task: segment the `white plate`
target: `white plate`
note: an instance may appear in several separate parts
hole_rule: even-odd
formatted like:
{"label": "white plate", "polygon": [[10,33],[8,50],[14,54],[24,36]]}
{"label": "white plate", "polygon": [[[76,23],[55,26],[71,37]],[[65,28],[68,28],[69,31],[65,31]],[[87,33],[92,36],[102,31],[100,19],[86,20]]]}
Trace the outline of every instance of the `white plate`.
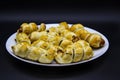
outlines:
{"label": "white plate", "polygon": [[[58,64],[54,63],[50,64],[45,64],[37,62],[32,61],[25,59],[19,57],[14,54],[11,48],[11,46],[15,45],[17,43],[15,41],[16,33],[12,34],[8,39],[6,42],[6,48],[9,53],[9,54],[18,59],[25,62],[38,65],[49,66],[67,66],[79,64],[87,62],[95,59],[103,55],[107,50],[109,46],[109,43],[107,38],[101,33],[93,29],[86,27],[85,28],[85,29],[92,33],[96,33],[100,34],[105,41],[105,43],[103,47],[95,50],[93,50],[94,54],[92,58],[88,60],[78,62],[74,63],[66,64]],[[58,26],[58,24],[46,24],[47,28],[47,29],[51,27],[52,26]],[[71,25],[70,23],[69,25]]]}

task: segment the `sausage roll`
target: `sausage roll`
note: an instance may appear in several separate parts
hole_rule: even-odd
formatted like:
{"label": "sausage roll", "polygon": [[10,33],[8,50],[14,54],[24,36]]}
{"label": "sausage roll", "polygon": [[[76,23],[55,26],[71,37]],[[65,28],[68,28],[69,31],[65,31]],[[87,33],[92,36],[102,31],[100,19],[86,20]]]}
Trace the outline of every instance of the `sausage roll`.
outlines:
{"label": "sausage roll", "polygon": [[40,32],[36,31],[35,31],[31,33],[30,38],[31,42],[33,42],[39,39],[46,41],[48,37],[47,32],[45,31]]}
{"label": "sausage roll", "polygon": [[37,30],[38,29],[38,25],[37,27],[36,23],[30,22],[32,23],[27,24],[29,23],[23,23],[19,29],[18,28],[18,32],[23,32],[27,34],[31,34],[30,33]]}
{"label": "sausage roll", "polygon": [[102,37],[98,34],[94,33],[90,33],[90,32],[86,30],[82,24],[74,24],[71,26],[65,22],[60,22],[57,27],[52,26],[48,29],[46,29],[46,25],[43,23],[40,24],[40,27],[39,27],[34,23],[23,23],[19,29],[17,30],[16,39],[15,37],[16,43],[17,44],[11,47],[15,55],[19,56],[19,57],[42,63],[53,63],[53,61],[60,64],[67,64],[81,61],[86,60],[87,60],[93,57],[93,49],[91,48],[99,48],[103,46],[104,46],[105,42]]}
{"label": "sausage roll", "polygon": [[17,43],[16,45],[12,46],[12,51],[13,49],[14,54],[20,57],[25,58],[26,57],[28,53],[27,54],[28,49],[30,46],[31,45],[25,42],[20,42],[22,43]]}
{"label": "sausage roll", "polygon": [[46,49],[51,45],[49,43],[44,41],[40,39],[36,41],[35,41],[30,45],[32,46],[39,47],[45,49]]}
{"label": "sausage roll", "polygon": [[47,30],[46,29],[46,25],[43,23],[41,23],[40,26],[37,31],[39,32]]}
{"label": "sausage roll", "polygon": [[78,36],[79,36],[79,38],[88,42],[89,42],[91,47],[95,48],[99,48],[103,46],[104,46],[105,42],[103,38],[98,34],[94,33],[91,33],[86,30],[83,28],[81,28],[75,25],[74,25],[69,29],[72,31]]}
{"label": "sausage roll", "polygon": [[55,59],[57,63],[63,64],[67,63],[71,63],[73,59],[72,52],[72,51],[67,48],[66,47],[66,52],[64,52],[64,51],[60,46],[57,51],[57,54],[55,55]]}
{"label": "sausage roll", "polygon": [[93,58],[93,51],[88,42],[87,42],[83,40],[80,40],[75,43],[80,44],[78,45],[82,46],[84,54],[83,55],[82,61],[83,60],[87,60],[91,58],[92,56]]}
{"label": "sausage roll", "polygon": [[38,61],[39,57],[43,54],[44,51],[45,50],[39,47],[35,47],[33,46],[29,48],[27,52],[28,54],[26,57],[26,58],[34,61]]}
{"label": "sausage roll", "polygon": [[79,38],[76,34],[72,32],[67,30],[63,30],[61,34],[62,34],[63,37],[73,42],[75,42],[79,40]]}
{"label": "sausage roll", "polygon": [[31,42],[27,34],[26,34],[22,32],[23,33],[17,33],[16,38],[17,39],[15,39],[17,43],[26,42],[30,44],[31,44]]}
{"label": "sausage roll", "polygon": [[91,47],[92,46],[94,48],[99,48],[103,46],[104,46],[105,42],[102,37],[98,34],[94,33],[92,33],[87,39],[86,41],[88,41]]}
{"label": "sausage roll", "polygon": [[82,60],[84,54],[82,46],[78,44],[74,43],[73,46],[73,62],[77,62]]}
{"label": "sausage roll", "polygon": [[79,29],[84,29],[84,26],[81,24],[74,24],[70,27],[70,31],[74,32]]}
{"label": "sausage roll", "polygon": [[69,45],[72,45],[74,43],[72,41],[65,39],[64,39],[60,42],[59,46],[63,48],[65,48]]}
{"label": "sausage roll", "polygon": [[[54,59],[54,53],[50,53],[49,51],[51,51],[49,48],[48,52],[46,49],[44,52],[39,58],[38,61],[41,63],[52,63],[52,62]],[[53,50],[53,52],[54,52],[54,51]]]}
{"label": "sausage roll", "polygon": [[49,36],[48,38],[48,42],[49,42],[54,45],[57,46],[59,46],[60,45],[62,40],[63,40],[63,37],[58,36],[54,36],[53,38],[53,36]]}
{"label": "sausage roll", "polygon": [[60,25],[59,26],[65,29],[69,29],[69,26],[67,22],[62,22],[58,24]]}

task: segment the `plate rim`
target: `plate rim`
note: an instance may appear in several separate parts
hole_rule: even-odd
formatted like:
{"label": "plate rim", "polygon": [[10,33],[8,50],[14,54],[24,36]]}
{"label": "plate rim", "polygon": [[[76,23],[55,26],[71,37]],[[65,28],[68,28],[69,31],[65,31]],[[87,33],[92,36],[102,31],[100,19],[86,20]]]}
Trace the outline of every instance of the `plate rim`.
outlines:
{"label": "plate rim", "polygon": [[[15,36],[16,36],[17,32],[16,32],[12,34],[8,37],[5,45],[7,50],[9,54],[13,56],[13,57],[18,59],[18,60],[32,64],[44,66],[68,66],[80,64],[88,62],[96,59],[100,57],[104,54],[105,54],[109,47],[109,42],[106,36],[101,33],[98,31],[89,27],[85,26],[83,27],[89,31],[90,30],[91,30],[101,35],[102,37],[105,41],[105,45],[103,46],[104,48],[102,49],[104,49],[101,54],[98,55],[91,58],[91,59],[77,62],[73,63],[65,64],[46,64],[37,62],[30,60],[25,59],[17,56],[12,52],[9,50],[12,50],[8,47],[10,39]],[[46,24],[46,26],[52,27],[49,25],[53,25],[52,26],[55,27],[54,25],[58,26],[57,25],[60,23],[50,23],[50,24]],[[71,25],[73,24],[69,24],[67,25]],[[39,25],[38,24],[38,26],[39,26]]]}

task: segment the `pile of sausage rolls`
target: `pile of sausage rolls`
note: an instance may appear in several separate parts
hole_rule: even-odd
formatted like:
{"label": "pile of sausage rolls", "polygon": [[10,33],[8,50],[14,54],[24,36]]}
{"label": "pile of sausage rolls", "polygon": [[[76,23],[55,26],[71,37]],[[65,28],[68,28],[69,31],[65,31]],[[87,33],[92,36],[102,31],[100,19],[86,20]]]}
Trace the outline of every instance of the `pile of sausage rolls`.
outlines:
{"label": "pile of sausage rolls", "polygon": [[84,26],[81,24],[74,24],[70,26],[67,22],[62,22],[56,27],[52,26],[48,29],[46,29],[46,24],[42,23],[41,23],[39,27],[38,26],[36,23],[32,22],[30,23],[25,23],[21,24],[20,28],[17,30],[16,39],[15,37],[16,44],[11,47],[15,55],[25,59],[42,63],[51,63],[55,62],[59,64],[64,64],[77,62],[85,60],[87,60],[93,57],[93,48],[97,48],[96,49],[103,47],[105,43],[104,39],[98,34],[94,33],[90,33],[89,31],[85,30]]}

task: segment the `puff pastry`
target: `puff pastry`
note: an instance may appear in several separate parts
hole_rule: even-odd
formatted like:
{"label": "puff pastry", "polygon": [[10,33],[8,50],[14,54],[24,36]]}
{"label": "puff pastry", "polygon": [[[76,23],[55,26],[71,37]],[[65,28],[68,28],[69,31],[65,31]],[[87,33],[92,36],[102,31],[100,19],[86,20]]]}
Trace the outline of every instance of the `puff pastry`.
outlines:
{"label": "puff pastry", "polygon": [[80,37],[81,39],[86,41],[89,42],[90,46],[94,48],[99,48],[103,46],[104,46],[105,42],[101,36],[99,34],[95,33],[91,33],[86,30],[85,30],[83,26],[79,24],[75,24],[71,26],[70,30],[74,32],[78,37],[79,35],[79,39]]}
{"label": "puff pastry", "polygon": [[31,42],[33,42],[39,39],[46,41],[48,37],[47,32],[45,31],[37,32],[39,31],[35,31],[30,34],[30,38]]}
{"label": "puff pastry", "polygon": [[20,42],[22,43],[17,43],[16,45],[12,46],[12,51],[13,49],[14,54],[20,57],[25,58],[26,57],[28,53],[27,52],[30,46],[29,44],[25,42]]}
{"label": "puff pastry", "polygon": [[46,29],[46,25],[43,23],[41,23],[40,26],[37,31],[39,31],[40,32],[45,30]]}
{"label": "puff pastry", "polygon": [[62,64],[71,63],[73,59],[72,55],[72,51],[68,50],[68,48],[65,52],[63,48],[59,47],[57,47],[57,54],[55,55],[55,59],[57,62],[58,63]]}
{"label": "puff pastry", "polygon": [[31,42],[27,34],[26,34],[22,32],[23,33],[17,33],[16,35],[16,39],[15,39],[17,43],[26,42],[30,44],[31,44]]}
{"label": "puff pastry", "polygon": [[36,23],[32,22],[30,23],[23,23],[18,30],[18,32],[23,32],[27,34],[31,34],[30,33],[37,30],[38,29],[38,25],[37,27]]}
{"label": "puff pastry", "polygon": [[80,45],[81,47],[82,45],[83,50],[83,54],[84,52],[82,60],[86,60],[91,58],[93,55],[93,51],[88,42],[87,42],[83,40],[79,40],[79,41],[75,43]]}
{"label": "puff pastry", "polygon": [[66,23],[68,22],[62,22],[56,27],[51,27],[48,29],[46,29],[46,27],[45,23],[41,23],[39,28],[36,24],[37,23],[23,23],[19,29],[17,30],[16,39],[15,37],[16,43],[16,45],[14,45],[13,44],[12,49],[15,55],[19,56],[19,57],[34,61],[36,61],[42,63],[50,63],[55,62],[61,64],[65,64],[77,62],[85,60],[87,60],[93,57],[93,48],[99,48],[103,46],[105,42],[104,41],[102,37],[98,34],[94,33],[91,33],[84,29],[84,26],[81,24],[74,24],[71,26]]}
{"label": "puff pastry", "polygon": [[45,50],[39,47],[32,47],[34,46],[30,47],[29,48],[27,52],[28,54],[26,57],[26,58],[34,61],[38,61],[38,60],[43,53],[44,55]]}

